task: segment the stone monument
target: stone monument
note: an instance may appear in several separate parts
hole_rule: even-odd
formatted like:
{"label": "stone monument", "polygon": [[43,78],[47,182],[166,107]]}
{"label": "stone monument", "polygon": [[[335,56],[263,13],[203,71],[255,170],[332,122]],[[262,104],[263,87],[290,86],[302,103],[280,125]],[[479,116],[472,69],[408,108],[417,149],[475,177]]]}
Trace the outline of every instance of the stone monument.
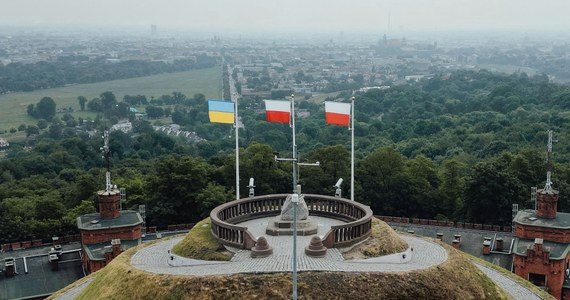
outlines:
{"label": "stone monument", "polygon": [[[308,208],[304,200],[304,194],[291,194],[287,196],[282,207],[281,214],[269,222],[266,230],[266,234],[274,236],[285,235],[293,235],[293,224],[296,223],[297,234],[302,236],[316,234],[319,225],[311,221]],[[297,205],[296,222],[294,222],[294,205]],[[295,196],[298,196],[298,202],[295,204]]]}

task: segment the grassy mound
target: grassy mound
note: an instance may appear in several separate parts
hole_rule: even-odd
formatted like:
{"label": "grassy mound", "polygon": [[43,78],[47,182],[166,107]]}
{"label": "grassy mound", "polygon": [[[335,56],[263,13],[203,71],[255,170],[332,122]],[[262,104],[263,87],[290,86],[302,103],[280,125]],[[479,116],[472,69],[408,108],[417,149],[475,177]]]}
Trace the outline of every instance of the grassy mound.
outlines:
{"label": "grassy mound", "polygon": [[384,222],[376,218],[372,218],[372,230],[370,238],[350,250],[343,253],[343,257],[346,259],[358,259],[376,257],[405,251],[408,246],[406,242],[400,238],[392,228]]}
{"label": "grassy mound", "polygon": [[172,250],[174,254],[189,258],[204,260],[229,261],[231,258],[232,254],[225,249],[222,244],[215,240],[212,236],[210,218],[206,218],[194,226],[181,242],[175,245]]}
{"label": "grassy mound", "polygon": [[[355,273],[333,272],[301,272],[298,277],[298,294],[300,299],[510,299],[507,295],[473,265],[458,251],[444,244],[449,253],[449,259],[441,265],[418,271],[401,273]],[[79,295],[77,299],[291,299],[292,279],[290,273],[263,274],[242,274],[223,276],[179,276],[148,273],[130,266],[130,259],[137,249],[147,245],[141,245],[122,254],[111,262],[108,266],[96,273],[93,282]]]}

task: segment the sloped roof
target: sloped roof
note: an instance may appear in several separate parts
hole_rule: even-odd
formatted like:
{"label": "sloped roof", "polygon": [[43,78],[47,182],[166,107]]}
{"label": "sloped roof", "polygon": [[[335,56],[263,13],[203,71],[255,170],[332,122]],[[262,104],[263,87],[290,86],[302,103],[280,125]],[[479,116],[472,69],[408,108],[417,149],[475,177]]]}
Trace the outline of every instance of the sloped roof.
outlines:
{"label": "sloped roof", "polygon": [[122,210],[120,216],[116,218],[110,219],[102,219],[100,213],[95,213],[83,215],[77,218],[77,225],[80,230],[99,230],[109,228],[116,228],[133,226],[141,224],[143,222],[142,218],[138,212],[129,210]]}

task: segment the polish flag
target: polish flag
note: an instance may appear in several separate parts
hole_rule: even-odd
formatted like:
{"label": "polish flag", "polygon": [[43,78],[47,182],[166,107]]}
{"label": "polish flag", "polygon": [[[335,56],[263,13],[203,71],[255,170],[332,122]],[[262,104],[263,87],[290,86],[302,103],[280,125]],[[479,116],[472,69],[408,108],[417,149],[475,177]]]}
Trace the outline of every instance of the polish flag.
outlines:
{"label": "polish flag", "polygon": [[349,126],[350,122],[351,108],[351,103],[345,103],[325,101],[325,118],[327,124],[334,124],[338,125]]}
{"label": "polish flag", "polygon": [[291,101],[275,100],[265,100],[266,112],[266,120],[269,122],[273,122],[290,123],[291,115]]}

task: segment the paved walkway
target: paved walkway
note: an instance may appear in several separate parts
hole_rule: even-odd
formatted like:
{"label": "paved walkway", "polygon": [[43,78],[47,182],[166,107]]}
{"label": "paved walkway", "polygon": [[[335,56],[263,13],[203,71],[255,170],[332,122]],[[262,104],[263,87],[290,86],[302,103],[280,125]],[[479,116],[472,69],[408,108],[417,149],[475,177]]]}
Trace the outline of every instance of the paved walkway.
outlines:
{"label": "paved walkway", "polygon": [[81,292],[93,281],[93,278],[87,280],[83,283],[75,287],[74,287],[67,291],[63,294],[56,298],[54,299],[61,300],[72,300],[76,298],[79,294]]}
{"label": "paved walkway", "polygon": [[[261,235],[266,236],[270,245],[274,248],[274,254],[265,258],[250,258],[250,251],[235,249],[230,249],[236,252],[231,262],[210,262],[185,258],[169,254],[169,250],[182,239],[181,237],[154,244],[139,251],[132,257],[131,264],[137,268],[148,272],[177,275],[216,275],[242,273],[259,273],[288,272],[292,271],[292,254],[293,244],[291,236],[268,236],[263,233],[266,225],[270,218],[249,221],[242,225],[253,228],[252,233],[256,238]],[[311,236],[299,236],[297,243],[298,271],[331,271],[354,272],[394,272],[419,270],[440,264],[447,260],[447,251],[439,245],[417,238],[402,235],[412,250],[401,254],[412,254],[407,263],[384,262],[381,258],[345,261],[338,249],[328,249],[326,256],[321,258],[315,258],[305,255],[303,248],[309,244]],[[313,217],[318,224],[318,235],[322,236],[334,224],[340,221],[323,218]]]}
{"label": "paved walkway", "polygon": [[[292,272],[292,236],[269,236],[264,233],[264,229],[270,219],[266,218],[246,222],[241,224],[249,227],[256,238],[262,235],[266,237],[269,243],[274,249],[274,254],[265,258],[250,258],[250,251],[237,249],[230,249],[236,253],[230,262],[203,261],[176,256],[169,253],[173,246],[184,238],[179,237],[159,242],[140,250],[131,258],[131,264],[135,267],[144,271],[161,274],[202,276],[207,275],[218,275],[244,273]],[[298,271],[329,271],[352,272],[404,272],[425,269],[445,262],[448,258],[447,251],[439,245],[422,239],[405,235],[400,235],[409,245],[408,251],[392,256],[396,257],[406,254],[406,259],[387,259],[383,257],[359,260],[345,261],[338,249],[328,249],[326,256],[322,258],[309,257],[304,254],[304,247],[309,243],[311,236],[303,237],[299,236],[297,241]],[[516,299],[540,299],[534,293],[495,270],[476,264],[490,278]],[[318,235],[322,237],[331,226],[341,222],[335,220],[313,217],[318,224]],[[73,299],[86,284],[71,290],[71,298],[67,294],[57,299]]]}
{"label": "paved walkway", "polygon": [[477,262],[472,261],[480,270],[490,278],[499,286],[508,293],[515,299],[536,300],[542,299],[527,288],[523,286],[501,273],[495,270]]}

